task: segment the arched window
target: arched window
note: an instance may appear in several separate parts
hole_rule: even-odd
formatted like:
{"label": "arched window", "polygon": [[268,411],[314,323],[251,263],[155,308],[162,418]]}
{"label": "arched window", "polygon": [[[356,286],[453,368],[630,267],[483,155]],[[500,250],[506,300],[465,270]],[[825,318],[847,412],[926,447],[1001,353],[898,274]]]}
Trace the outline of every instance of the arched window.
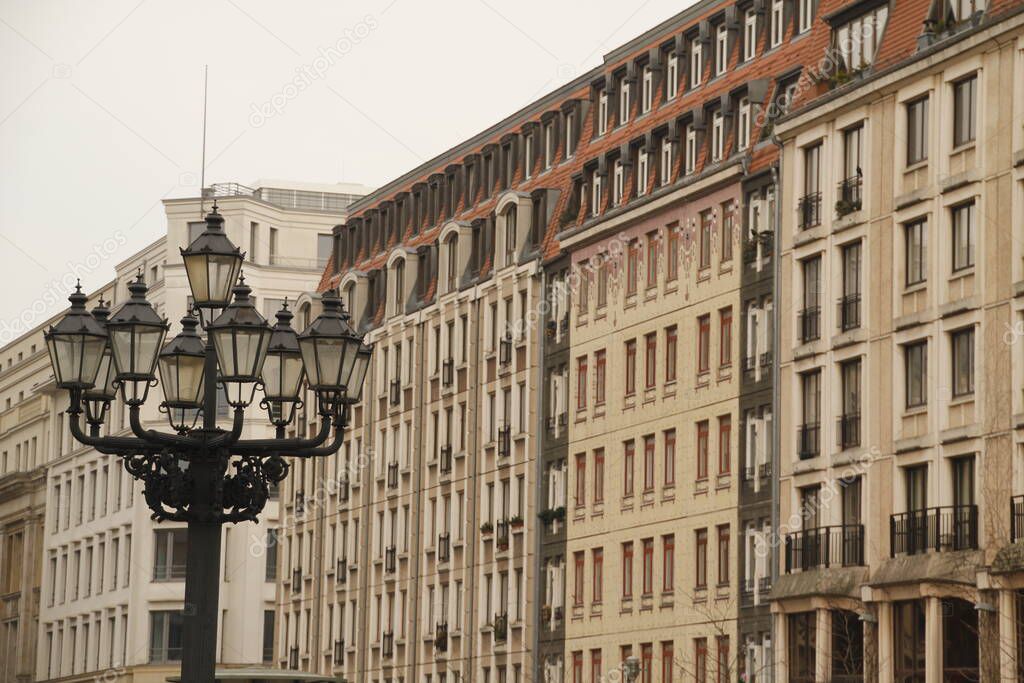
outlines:
{"label": "arched window", "polygon": [[344,290],[343,298],[345,309],[350,315],[354,315],[355,307],[355,288],[354,284],[349,284]]}
{"label": "arched window", "polygon": [[395,263],[394,270],[395,296],[395,313],[400,314],[404,312],[405,300],[404,296],[405,292],[404,273],[405,275],[405,264],[404,260],[400,260]]}

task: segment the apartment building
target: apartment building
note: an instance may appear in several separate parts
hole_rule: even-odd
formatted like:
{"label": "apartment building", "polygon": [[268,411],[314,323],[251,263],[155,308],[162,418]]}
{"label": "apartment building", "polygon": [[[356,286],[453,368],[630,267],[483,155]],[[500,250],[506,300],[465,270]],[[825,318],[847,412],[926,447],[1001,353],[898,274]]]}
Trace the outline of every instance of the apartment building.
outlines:
{"label": "apartment building", "polygon": [[[162,681],[179,669],[187,530],[181,524],[153,522],[139,486],[116,459],[74,442],[64,415],[68,398],[54,386],[42,333],[57,316],[0,349],[0,396],[5,404],[0,435],[4,526],[0,533],[5,599],[3,680],[95,680],[99,675],[134,681]],[[292,301],[315,289],[332,244],[331,229],[349,202],[367,191],[357,186],[316,186],[275,182],[251,188],[235,184],[214,185],[203,194],[206,211],[216,197],[230,238],[246,252],[245,274],[257,293],[259,309],[271,318],[286,298]],[[219,661],[227,667],[265,667],[273,661],[277,587],[277,549],[271,530],[278,525],[277,502],[270,502],[259,524],[225,528]],[[115,279],[89,296],[89,307],[116,308],[127,296],[127,283],[142,274],[149,288],[148,297],[158,312],[174,321],[184,316],[189,289],[176,247],[187,245],[204,227],[200,198],[165,200],[168,234],[114,267]],[[108,415],[103,433],[116,434],[128,430],[126,412],[115,404]],[[143,410],[144,423],[167,428],[152,396]],[[268,429],[255,413],[246,429],[255,435]]]}
{"label": "apartment building", "polygon": [[780,575],[771,593],[778,681],[917,681],[1020,680],[1024,672],[1024,579],[1020,548],[1024,464],[1019,416],[1024,406],[1020,328],[1024,206],[1024,7],[1015,2],[885,4],[861,3],[828,14],[841,69],[806,84],[811,102],[775,123],[782,146],[780,360]]}

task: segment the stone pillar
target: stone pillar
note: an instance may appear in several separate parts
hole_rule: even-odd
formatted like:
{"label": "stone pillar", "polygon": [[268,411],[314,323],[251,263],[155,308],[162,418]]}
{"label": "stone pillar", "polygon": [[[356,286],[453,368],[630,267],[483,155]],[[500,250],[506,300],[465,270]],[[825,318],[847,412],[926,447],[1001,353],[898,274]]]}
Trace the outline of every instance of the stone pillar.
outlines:
{"label": "stone pillar", "polygon": [[999,664],[1003,675],[992,680],[1015,680],[1018,657],[1024,654],[1016,652],[1016,634],[1017,620],[1015,600],[1015,593],[1011,590],[1000,590],[997,594],[998,603],[999,641]]}
{"label": "stone pillar", "polygon": [[[863,621],[864,635],[864,683],[879,683],[879,621],[877,616]],[[877,614],[869,605],[866,611],[868,615]]]}
{"label": "stone pillar", "polygon": [[925,627],[926,641],[925,645],[926,661],[926,683],[941,683],[943,659],[942,648],[942,608],[941,599],[934,597],[924,597],[925,605]]}
{"label": "stone pillar", "polygon": [[876,680],[880,683],[888,683],[892,681],[894,676],[893,616],[892,603],[888,602],[877,603],[877,612],[878,622],[876,626],[877,642],[876,651],[877,675]]}
{"label": "stone pillar", "polygon": [[816,634],[815,641],[816,645],[815,674],[816,680],[821,681],[831,680],[831,611],[827,609],[815,609],[816,621]]}
{"label": "stone pillar", "polygon": [[982,681],[996,681],[1001,680],[999,673],[1000,669],[1000,651],[1001,647],[1000,632],[1000,614],[998,610],[999,592],[994,590],[978,591],[979,606],[983,607],[977,610],[979,635],[979,668]]}

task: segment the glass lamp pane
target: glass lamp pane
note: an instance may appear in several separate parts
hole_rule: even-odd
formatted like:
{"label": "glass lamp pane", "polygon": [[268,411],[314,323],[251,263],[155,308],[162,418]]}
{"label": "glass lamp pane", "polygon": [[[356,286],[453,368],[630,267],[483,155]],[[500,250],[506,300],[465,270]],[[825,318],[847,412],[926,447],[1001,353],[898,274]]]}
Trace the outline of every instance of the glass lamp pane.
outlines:
{"label": "glass lamp pane", "polygon": [[207,261],[207,255],[191,255],[183,257],[186,272],[195,304],[201,305],[211,301],[210,292],[210,281],[208,276]]}

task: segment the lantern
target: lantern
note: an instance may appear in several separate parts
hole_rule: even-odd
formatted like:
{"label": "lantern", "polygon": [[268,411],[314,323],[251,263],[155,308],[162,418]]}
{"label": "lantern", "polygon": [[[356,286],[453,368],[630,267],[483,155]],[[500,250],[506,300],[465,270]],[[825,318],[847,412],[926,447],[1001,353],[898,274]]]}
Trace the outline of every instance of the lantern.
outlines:
{"label": "lantern", "polygon": [[322,412],[334,412],[344,397],[355,365],[358,352],[362,346],[362,340],[349,323],[349,317],[335,291],[328,291],[322,298],[323,311],[299,336],[299,344],[309,385],[317,394]]}
{"label": "lantern", "polygon": [[107,334],[103,327],[85,308],[87,298],[79,284],[68,299],[71,304],[70,310],[56,325],[51,327],[44,335],[49,352],[57,386],[64,389],[88,389],[94,385],[99,370],[107,340]]}
{"label": "lantern", "polygon": [[232,244],[224,231],[224,219],[215,205],[206,218],[206,229],[185,249],[180,249],[192,293],[194,305],[199,309],[204,325],[208,326],[229,304],[233,287],[237,281],[245,254]]}
{"label": "lantern", "polygon": [[269,344],[271,332],[270,327],[254,306],[249,296],[251,289],[244,282],[244,276],[234,290],[234,301],[207,328],[218,355],[220,381],[224,382],[229,404],[235,407],[244,407],[251,403],[255,385],[261,381],[261,372]]}
{"label": "lantern", "polygon": [[166,321],[161,318],[146,299],[147,287],[141,274],[128,286],[130,297],[107,321],[107,327],[113,359],[116,370],[116,383],[120,386],[125,404],[138,405],[145,401],[150,383],[155,380],[157,358],[168,328]]}
{"label": "lantern", "polygon": [[[105,344],[94,386],[85,390],[83,396],[85,407],[86,418],[89,424],[97,428],[105,422],[105,416],[111,402],[116,396],[116,387],[115,383],[116,371],[113,361],[111,348],[109,342]],[[110,311],[106,303],[101,298],[97,306],[92,310],[92,315],[105,331]]]}
{"label": "lantern", "polygon": [[304,375],[303,362],[297,335],[290,323],[294,316],[285,303],[281,310],[276,313],[277,322],[273,328],[265,361],[261,373],[267,409],[272,423],[278,426],[285,426],[291,422],[298,399]]}
{"label": "lantern", "polygon": [[181,321],[183,330],[163,348],[158,358],[161,381],[165,400],[161,407],[166,410],[171,426],[181,433],[194,426],[202,403],[204,389],[205,345],[197,333],[198,320],[187,314]]}

